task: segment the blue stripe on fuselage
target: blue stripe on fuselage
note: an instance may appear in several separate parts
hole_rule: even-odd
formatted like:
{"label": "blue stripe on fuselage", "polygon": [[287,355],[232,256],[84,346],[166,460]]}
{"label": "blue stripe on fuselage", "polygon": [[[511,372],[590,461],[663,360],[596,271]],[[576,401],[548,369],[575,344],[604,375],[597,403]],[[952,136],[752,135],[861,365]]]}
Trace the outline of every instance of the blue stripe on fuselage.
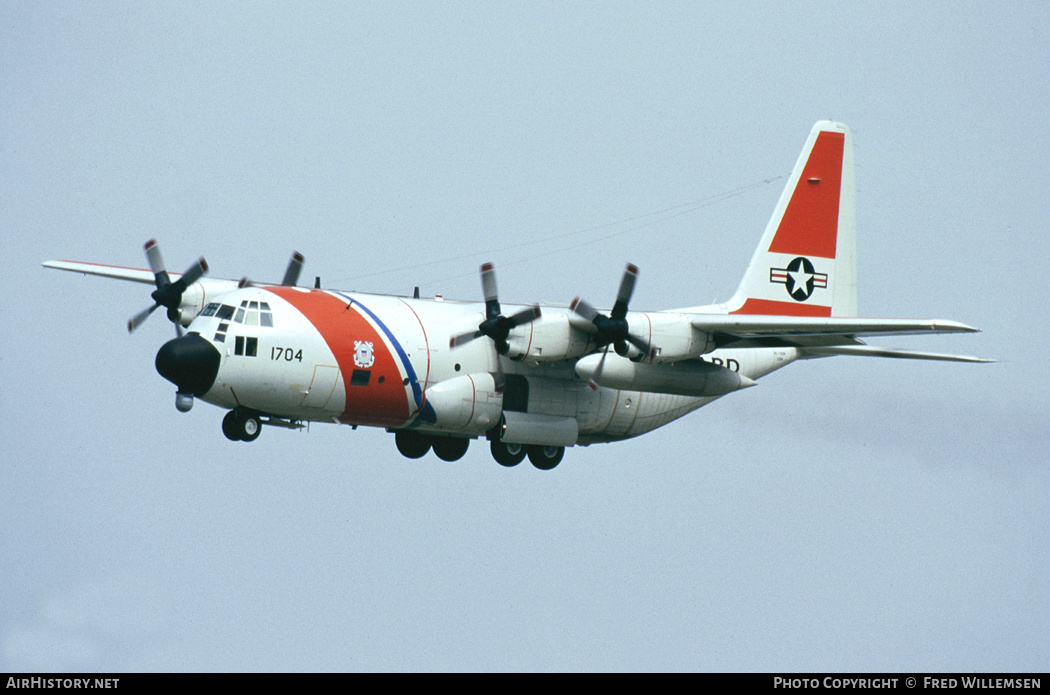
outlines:
{"label": "blue stripe on fuselage", "polygon": [[407,354],[392,332],[378,316],[358,300],[340,292],[334,292],[354,306],[364,311],[370,318],[385,334],[400,358],[408,375],[417,410],[423,404],[418,416],[424,421],[432,423],[436,421],[436,415],[428,402],[424,402],[422,390],[419,384],[417,376]]}

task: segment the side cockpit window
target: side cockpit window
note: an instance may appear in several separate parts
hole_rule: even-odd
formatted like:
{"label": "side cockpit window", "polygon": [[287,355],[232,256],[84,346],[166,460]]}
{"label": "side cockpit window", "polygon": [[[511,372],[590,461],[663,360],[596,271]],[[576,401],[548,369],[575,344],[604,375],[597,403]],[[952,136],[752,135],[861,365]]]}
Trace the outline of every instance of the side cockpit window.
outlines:
{"label": "side cockpit window", "polygon": [[[274,327],[272,310],[267,302],[243,300],[237,308],[230,305],[215,303],[208,304],[202,312],[201,316],[215,316],[220,322],[213,339],[217,343],[225,343],[229,332],[231,323],[249,327],[261,327],[270,328]],[[235,354],[239,356],[256,356],[258,347],[258,336],[235,336]],[[234,328],[233,333],[240,332],[240,329]]]}

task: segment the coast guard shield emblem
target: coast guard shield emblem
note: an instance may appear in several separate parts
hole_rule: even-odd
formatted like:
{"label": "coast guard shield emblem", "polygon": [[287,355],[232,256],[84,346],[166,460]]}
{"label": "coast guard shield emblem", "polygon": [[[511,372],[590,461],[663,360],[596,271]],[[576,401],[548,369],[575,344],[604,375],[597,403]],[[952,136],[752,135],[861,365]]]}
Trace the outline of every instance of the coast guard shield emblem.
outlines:
{"label": "coast guard shield emblem", "polygon": [[373,343],[370,341],[355,341],[354,362],[357,367],[364,369],[370,368],[375,362]]}

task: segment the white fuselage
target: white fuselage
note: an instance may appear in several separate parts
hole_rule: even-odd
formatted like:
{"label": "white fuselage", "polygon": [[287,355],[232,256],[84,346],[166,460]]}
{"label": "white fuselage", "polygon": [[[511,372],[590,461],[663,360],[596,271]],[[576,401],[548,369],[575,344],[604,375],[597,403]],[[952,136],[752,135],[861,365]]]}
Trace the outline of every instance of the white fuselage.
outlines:
{"label": "white fuselage", "polygon": [[[718,398],[607,388],[590,389],[574,368],[581,357],[595,352],[596,346],[567,309],[544,308],[541,319],[515,330],[511,336],[514,359],[498,356],[489,339],[450,348],[450,336],[477,325],[484,316],[483,304],[278,287],[248,287],[218,296],[216,310],[204,310],[188,326],[218,349],[221,359],[218,375],[203,400],[225,408],[247,408],[292,421],[324,421],[398,429],[412,427],[424,431],[470,437],[480,436],[495,424],[490,419],[471,422],[470,415],[505,408],[540,417],[575,420],[578,444],[612,441],[645,434]],[[796,350],[789,348],[718,349],[698,358],[754,380],[796,359]],[[688,316],[660,312],[628,314],[632,326],[662,325],[664,343],[670,342],[676,324],[683,341],[693,335]],[[507,383],[506,394],[498,394],[493,381],[476,376],[498,374],[501,370]],[[631,362],[609,351],[609,364]],[[452,394],[441,399],[441,384],[451,384]]]}

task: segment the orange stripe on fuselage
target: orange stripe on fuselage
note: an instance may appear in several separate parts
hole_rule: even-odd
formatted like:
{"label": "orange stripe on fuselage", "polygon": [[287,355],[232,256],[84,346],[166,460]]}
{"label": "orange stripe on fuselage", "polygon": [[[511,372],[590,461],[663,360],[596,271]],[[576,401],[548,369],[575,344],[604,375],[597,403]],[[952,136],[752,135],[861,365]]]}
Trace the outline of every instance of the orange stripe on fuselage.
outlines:
{"label": "orange stripe on fuselage", "polygon": [[729,313],[736,314],[781,316],[818,317],[831,317],[831,307],[824,306],[750,298],[744,302],[742,308]]}
{"label": "orange stripe on fuselage", "polygon": [[[349,424],[392,427],[403,425],[410,417],[409,403],[399,365],[380,333],[354,306],[343,299],[319,290],[304,291],[285,287],[266,287],[267,290],[286,300],[309,320],[325,340],[336,359],[341,372],[346,395],[346,405],[340,421]],[[368,368],[359,367],[354,363],[355,341],[371,342],[375,362]],[[351,386],[351,378],[355,369],[367,369],[371,374],[366,386]]]}
{"label": "orange stripe on fuselage", "polygon": [[813,256],[832,259],[836,256],[837,234],[843,158],[845,137],[843,133],[822,131],[818,135],[789,203],[783,214],[780,224],[768,250],[772,252],[803,256]]}

